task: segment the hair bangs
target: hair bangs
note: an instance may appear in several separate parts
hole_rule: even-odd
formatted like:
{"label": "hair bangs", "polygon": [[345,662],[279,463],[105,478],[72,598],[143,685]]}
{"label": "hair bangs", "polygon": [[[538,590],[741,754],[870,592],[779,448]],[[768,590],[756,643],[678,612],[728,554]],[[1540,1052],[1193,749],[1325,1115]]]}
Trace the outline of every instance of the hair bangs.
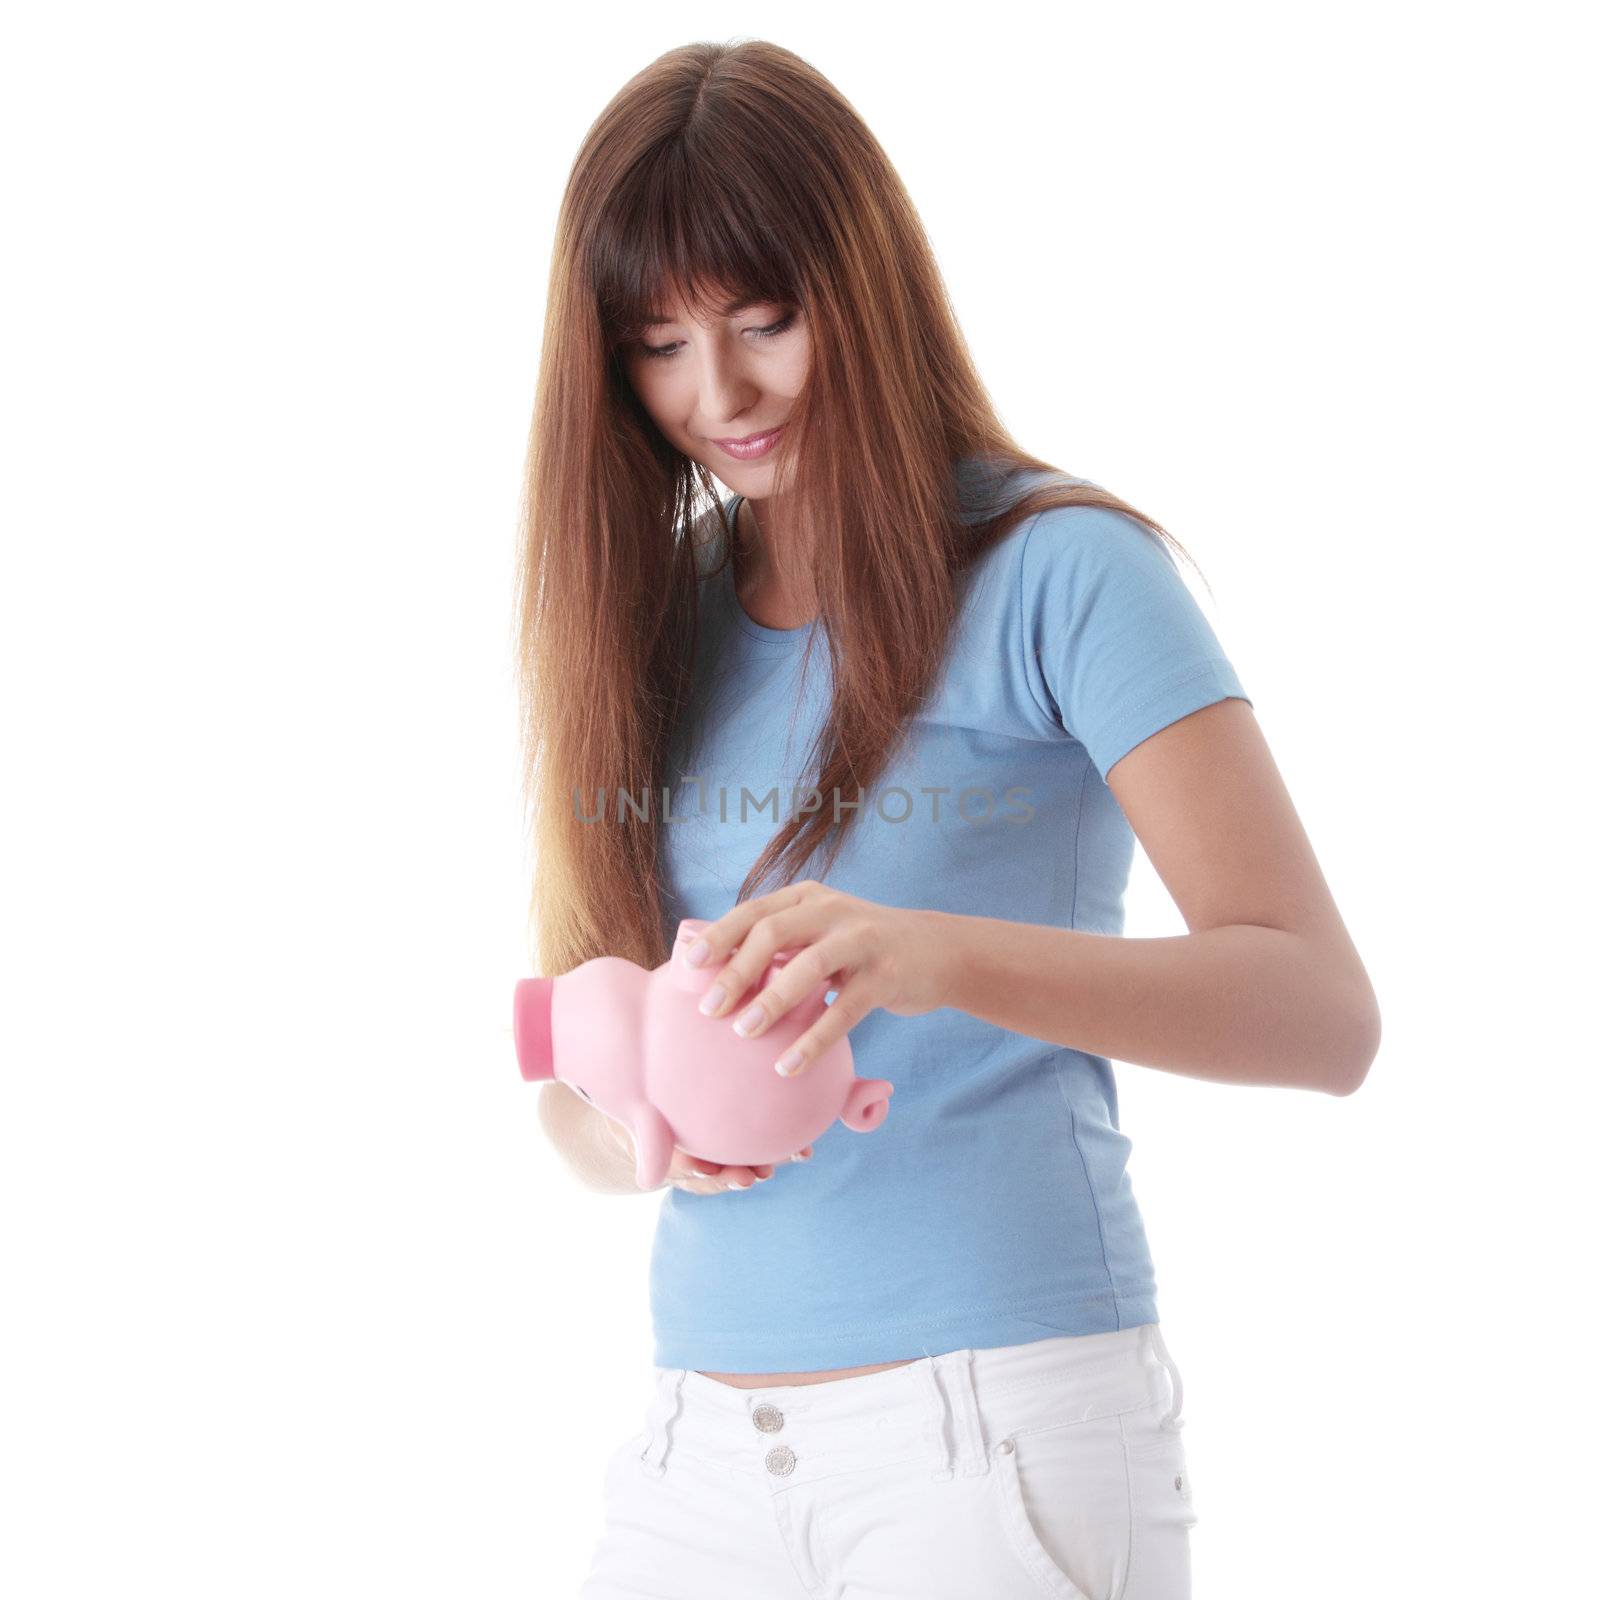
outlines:
{"label": "hair bangs", "polygon": [[774,215],[773,197],[740,195],[718,170],[699,171],[691,161],[662,162],[662,173],[640,173],[615,192],[599,225],[590,258],[590,286],[601,320],[602,335],[611,349],[638,339],[646,330],[685,315],[704,321],[729,316],[752,304],[798,304],[802,277],[799,249],[778,230],[750,226],[749,217]]}

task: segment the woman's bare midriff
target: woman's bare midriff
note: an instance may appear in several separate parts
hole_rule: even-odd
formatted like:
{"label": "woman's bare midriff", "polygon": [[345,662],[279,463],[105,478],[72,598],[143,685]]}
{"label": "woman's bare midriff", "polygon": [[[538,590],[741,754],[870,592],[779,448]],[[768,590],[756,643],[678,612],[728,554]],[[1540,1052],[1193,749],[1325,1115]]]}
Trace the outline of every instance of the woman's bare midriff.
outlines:
{"label": "woman's bare midriff", "polygon": [[913,1357],[902,1360],[849,1368],[778,1374],[761,1374],[701,1372],[700,1375],[734,1387],[748,1389],[811,1384],[870,1374],[909,1364]]}

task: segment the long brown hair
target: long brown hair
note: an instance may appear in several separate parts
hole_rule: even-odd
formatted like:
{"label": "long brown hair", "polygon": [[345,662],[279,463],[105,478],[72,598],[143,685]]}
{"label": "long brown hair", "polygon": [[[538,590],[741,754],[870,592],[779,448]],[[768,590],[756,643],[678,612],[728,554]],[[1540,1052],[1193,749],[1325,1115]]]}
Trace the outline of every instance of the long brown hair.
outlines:
{"label": "long brown hair", "polygon": [[[887,764],[941,665],[958,610],[960,573],[1006,531],[1046,507],[1089,504],[1124,511],[1188,558],[1162,527],[1106,490],[1022,451],[1002,425],[975,369],[917,214],[886,154],[846,99],[807,62],[779,46],[761,41],[689,44],[662,55],[623,86],[583,138],[559,209],[521,511],[517,577],[518,687],[534,879],[529,909],[542,974],[555,975],[602,953],[656,966],[670,954],[658,875],[659,808],[583,820],[577,796],[661,796],[668,743],[691,688],[703,529],[730,555],[735,539],[711,473],[669,444],[634,397],[620,354],[676,295],[695,311],[753,299],[797,308],[811,334],[811,368],[780,441],[785,520],[809,534],[817,613],[832,669],[832,705],[813,749],[812,783],[823,794],[868,790]],[[837,825],[826,808],[794,814],[772,835],[737,898],[828,871],[854,812]],[[958,462],[980,462],[994,484],[1017,472],[1045,477],[974,516],[955,471]],[[824,860],[801,873],[824,842]]]}

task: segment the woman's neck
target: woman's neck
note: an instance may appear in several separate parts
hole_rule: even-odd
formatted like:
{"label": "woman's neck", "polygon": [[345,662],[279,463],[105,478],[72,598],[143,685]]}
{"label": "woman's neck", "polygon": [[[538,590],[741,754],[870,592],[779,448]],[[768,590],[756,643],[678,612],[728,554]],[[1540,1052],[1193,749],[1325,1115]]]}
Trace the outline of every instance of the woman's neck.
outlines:
{"label": "woman's neck", "polygon": [[797,541],[770,526],[778,509],[769,499],[760,511],[748,498],[741,498],[736,517],[733,573],[737,592],[749,615],[794,618],[790,621],[769,621],[764,625],[785,628],[803,625],[815,615],[815,600],[808,565],[800,555]]}

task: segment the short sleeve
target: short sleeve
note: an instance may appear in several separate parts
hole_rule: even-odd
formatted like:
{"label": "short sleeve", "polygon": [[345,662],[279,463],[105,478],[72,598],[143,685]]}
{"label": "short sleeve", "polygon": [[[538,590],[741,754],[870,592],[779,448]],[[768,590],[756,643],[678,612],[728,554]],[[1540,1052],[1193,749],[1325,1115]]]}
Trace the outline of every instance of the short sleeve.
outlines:
{"label": "short sleeve", "polygon": [[1102,777],[1132,748],[1176,720],[1230,696],[1253,704],[1164,541],[1126,513],[1098,506],[1051,507],[1033,518],[1024,537],[1021,560],[1022,626],[1030,663],[1030,681],[1045,713],[1083,746]]}

